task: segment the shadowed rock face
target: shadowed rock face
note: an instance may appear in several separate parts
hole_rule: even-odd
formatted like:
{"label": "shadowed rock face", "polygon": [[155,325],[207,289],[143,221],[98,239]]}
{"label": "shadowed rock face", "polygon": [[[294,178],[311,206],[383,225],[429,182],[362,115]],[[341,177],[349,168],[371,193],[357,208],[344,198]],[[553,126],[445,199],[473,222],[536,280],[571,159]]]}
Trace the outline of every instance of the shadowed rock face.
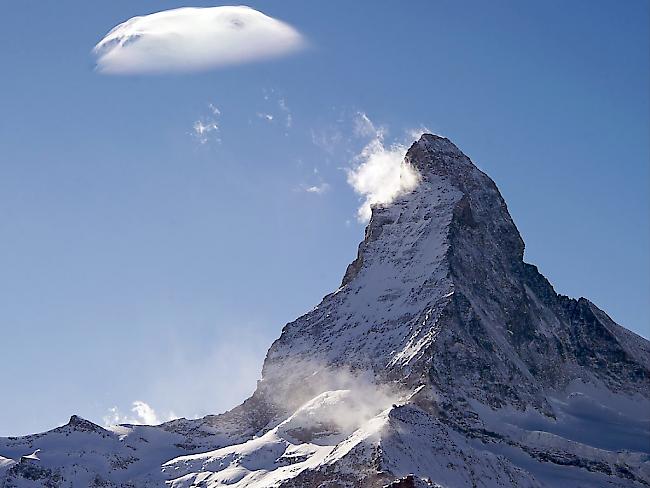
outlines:
{"label": "shadowed rock face", "polygon": [[[241,405],[226,413],[192,421],[181,419],[156,427],[129,427],[127,434],[105,430],[75,416],[68,425],[45,434],[5,442],[5,448],[52,446],[51,437],[93,436],[102,447],[91,452],[112,452],[107,443],[130,444],[110,461],[122,474],[100,475],[102,486],[116,486],[125,479],[137,486],[161,486],[165,479],[175,488],[194,486],[369,487],[434,486],[527,487],[573,485],[637,487],[650,485],[650,446],[650,343],[616,324],[590,301],[559,296],[537,268],[523,261],[524,243],[495,184],[446,138],[425,133],[408,151],[404,162],[420,172],[420,185],[389,204],[375,206],[356,260],[347,268],[340,288],[305,315],[286,325],[268,352],[256,392]],[[58,481],[76,470],[57,469],[44,450],[45,466]],[[64,453],[77,448],[60,441],[58,449]]]}

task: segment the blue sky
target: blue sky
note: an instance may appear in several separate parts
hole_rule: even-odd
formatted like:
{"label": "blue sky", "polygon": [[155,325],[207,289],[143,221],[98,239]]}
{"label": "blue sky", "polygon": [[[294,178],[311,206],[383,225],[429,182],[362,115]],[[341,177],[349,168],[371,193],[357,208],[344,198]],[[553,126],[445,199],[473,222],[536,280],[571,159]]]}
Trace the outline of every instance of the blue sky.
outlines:
{"label": "blue sky", "polygon": [[[317,304],[322,296],[336,288],[363,235],[363,225],[355,220],[360,198],[346,182],[346,167],[367,141],[353,129],[361,112],[387,131],[386,142],[408,142],[407,131],[424,126],[449,137],[496,181],[525,240],[527,261],[538,265],[560,293],[588,297],[624,326],[648,337],[649,256],[650,104],[649,4],[645,1],[501,2],[252,2],[248,5],[295,27],[309,45],[294,55],[197,73],[113,76],[97,74],[91,49],[112,27],[134,16],[187,5],[176,1],[47,2],[24,0],[5,5],[0,20],[0,110],[0,363],[5,401],[0,402],[0,435],[21,434],[52,428],[76,413],[100,423],[106,417],[131,415],[132,401],[147,402],[161,421],[171,415],[194,416],[226,410],[253,390],[266,349],[285,323]],[[196,123],[220,127],[197,136]],[[216,5],[198,1],[192,6]]]}

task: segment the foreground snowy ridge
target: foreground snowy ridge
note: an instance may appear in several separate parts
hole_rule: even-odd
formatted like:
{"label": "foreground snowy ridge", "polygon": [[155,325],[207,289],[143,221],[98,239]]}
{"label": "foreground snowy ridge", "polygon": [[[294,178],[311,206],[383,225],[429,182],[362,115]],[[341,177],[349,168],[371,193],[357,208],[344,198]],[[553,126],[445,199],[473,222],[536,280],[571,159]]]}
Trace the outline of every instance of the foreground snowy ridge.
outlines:
{"label": "foreground snowy ridge", "polygon": [[286,326],[268,352],[257,390],[247,401],[227,413],[196,420],[179,419],[159,426],[116,426],[108,430],[75,416],[64,426],[42,434],[0,440],[0,487],[324,487],[637,487],[650,486],[650,342],[619,326],[587,299],[576,300],[557,294],[535,267],[523,261],[524,244],[494,183],[446,138],[425,134],[408,151],[405,162],[420,174],[420,185],[390,204],[375,206],[356,260],[348,267],[341,286],[311,311]]}

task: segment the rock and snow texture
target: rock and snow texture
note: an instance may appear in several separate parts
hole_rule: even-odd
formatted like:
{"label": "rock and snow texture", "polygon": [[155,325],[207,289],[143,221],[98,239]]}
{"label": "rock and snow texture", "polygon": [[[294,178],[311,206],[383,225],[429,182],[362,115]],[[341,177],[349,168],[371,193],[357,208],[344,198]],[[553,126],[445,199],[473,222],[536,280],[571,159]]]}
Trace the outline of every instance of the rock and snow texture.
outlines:
{"label": "rock and snow texture", "polygon": [[[42,434],[0,440],[0,487],[87,486],[123,487],[426,487],[650,487],[650,342],[619,326],[588,300],[559,296],[537,268],[523,261],[524,244],[494,183],[446,138],[426,134],[409,149],[404,162],[419,173],[419,186],[390,203],[375,206],[356,260],[347,269],[340,288],[324,298],[316,308],[286,326],[267,354],[258,388],[251,398],[229,412],[192,421],[181,419],[158,426],[120,426],[106,430],[75,416],[67,425]],[[37,459],[28,458],[38,448]]]}

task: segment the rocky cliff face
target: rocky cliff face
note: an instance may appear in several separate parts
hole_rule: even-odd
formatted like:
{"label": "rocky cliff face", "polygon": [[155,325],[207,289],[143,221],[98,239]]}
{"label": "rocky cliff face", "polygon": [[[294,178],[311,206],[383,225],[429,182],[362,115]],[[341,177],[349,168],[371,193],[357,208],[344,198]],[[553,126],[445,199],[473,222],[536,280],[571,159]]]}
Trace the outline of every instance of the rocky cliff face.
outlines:
{"label": "rocky cliff face", "polygon": [[[388,205],[375,206],[356,260],[347,268],[341,287],[306,314],[286,326],[268,352],[256,393],[229,413],[194,421],[178,420],[159,427],[118,427],[112,430],[94,430],[77,418],[67,428],[122,460],[131,458],[108,446],[115,438],[132,446],[131,459],[105,470],[84,464],[77,448],[55,431],[37,436],[1,441],[0,475],[7,486],[46,486],[44,480],[60,487],[78,472],[99,476],[96,486],[188,486],[286,487],[477,486],[650,486],[650,343],[616,324],[590,301],[559,296],[537,268],[523,261],[524,244],[494,183],[446,138],[425,134],[408,151],[404,164],[416,168],[421,178],[417,188]],[[14,460],[19,451],[41,447],[42,468],[51,470],[51,476],[29,481]]]}

